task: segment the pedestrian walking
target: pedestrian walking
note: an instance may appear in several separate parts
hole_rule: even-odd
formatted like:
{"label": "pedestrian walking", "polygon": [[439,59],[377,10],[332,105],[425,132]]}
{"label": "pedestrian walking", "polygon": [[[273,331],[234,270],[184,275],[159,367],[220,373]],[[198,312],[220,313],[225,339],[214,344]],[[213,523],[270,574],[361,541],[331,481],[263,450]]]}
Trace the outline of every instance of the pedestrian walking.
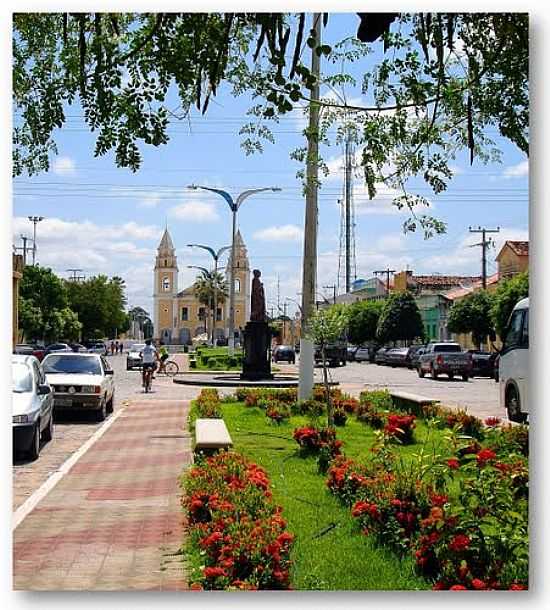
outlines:
{"label": "pedestrian walking", "polygon": [[115,342],[115,354],[117,354],[118,356],[119,350],[119,343],[117,339]]}
{"label": "pedestrian walking", "polygon": [[120,341],[119,345],[119,349],[121,356],[123,353],[123,341]]}
{"label": "pedestrian walking", "polygon": [[112,356],[114,353],[115,348],[115,344],[114,341],[111,341],[110,347],[111,353]]}

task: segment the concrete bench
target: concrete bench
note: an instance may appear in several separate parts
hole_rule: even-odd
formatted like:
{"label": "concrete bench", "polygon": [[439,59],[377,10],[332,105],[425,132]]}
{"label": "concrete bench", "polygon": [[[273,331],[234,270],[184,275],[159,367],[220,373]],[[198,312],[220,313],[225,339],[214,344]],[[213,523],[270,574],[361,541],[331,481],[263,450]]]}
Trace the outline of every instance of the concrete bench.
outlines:
{"label": "concrete bench", "polygon": [[441,402],[437,399],[431,398],[407,392],[397,391],[390,391],[390,392],[394,405],[398,408],[410,410],[414,414],[421,417],[423,413],[423,407],[435,405]]}
{"label": "concrete bench", "polygon": [[221,449],[227,449],[232,447],[233,443],[223,419],[213,419],[197,419],[195,422],[195,451],[209,451]]}

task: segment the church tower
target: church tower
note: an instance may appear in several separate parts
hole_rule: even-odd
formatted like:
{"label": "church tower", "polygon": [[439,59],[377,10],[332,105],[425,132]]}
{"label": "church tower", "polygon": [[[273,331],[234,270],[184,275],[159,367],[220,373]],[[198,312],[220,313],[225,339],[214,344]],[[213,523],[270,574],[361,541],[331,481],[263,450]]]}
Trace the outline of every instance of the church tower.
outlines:
{"label": "church tower", "polygon": [[[250,292],[251,288],[250,271],[250,266],[248,258],[247,249],[242,238],[242,236],[238,229],[235,240],[235,247],[236,251],[234,272],[235,282],[235,330],[236,332],[244,328],[250,317]],[[228,285],[230,281],[231,266],[232,262],[230,253],[226,269],[226,274]],[[225,310],[226,330],[228,331],[227,325],[229,318],[229,298],[227,298],[225,304]]]}
{"label": "church tower", "polygon": [[161,340],[167,344],[177,341],[176,327],[178,323],[177,314],[177,296],[178,288],[177,284],[178,274],[177,259],[174,246],[170,235],[166,227],[157,250],[154,272],[154,336],[156,340]]}

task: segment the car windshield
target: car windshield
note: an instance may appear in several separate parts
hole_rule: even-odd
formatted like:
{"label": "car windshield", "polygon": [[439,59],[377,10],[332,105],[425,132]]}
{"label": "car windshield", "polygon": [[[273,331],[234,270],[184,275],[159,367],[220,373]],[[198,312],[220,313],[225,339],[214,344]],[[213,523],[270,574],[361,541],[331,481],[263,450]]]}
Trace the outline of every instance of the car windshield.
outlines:
{"label": "car windshield", "polygon": [[12,388],[15,393],[32,392],[32,373],[29,367],[23,363],[12,363]]}
{"label": "car windshield", "polygon": [[140,352],[144,349],[145,345],[146,344],[136,344],[131,347],[130,351],[139,352]]}
{"label": "car windshield", "polygon": [[59,354],[49,355],[44,361],[43,366],[44,372],[48,374],[55,373],[101,375],[101,369],[98,357],[74,356]]}
{"label": "car windshield", "polygon": [[439,345],[434,346],[434,352],[461,352],[462,350],[461,346],[457,344],[443,344]]}

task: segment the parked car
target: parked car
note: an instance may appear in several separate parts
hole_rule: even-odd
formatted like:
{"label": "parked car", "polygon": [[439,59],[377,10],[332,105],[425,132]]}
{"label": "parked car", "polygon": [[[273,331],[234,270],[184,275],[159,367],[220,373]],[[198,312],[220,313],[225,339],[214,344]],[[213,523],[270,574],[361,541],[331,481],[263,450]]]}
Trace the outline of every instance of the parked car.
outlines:
{"label": "parked car", "polygon": [[420,356],[417,370],[419,377],[424,377],[426,373],[430,373],[433,379],[437,379],[440,374],[446,374],[450,380],[456,375],[462,376],[463,380],[467,382],[472,373],[472,355],[462,351],[460,344],[452,342],[436,343],[428,343],[423,354]]}
{"label": "parked car", "polygon": [[114,387],[113,370],[106,358],[97,354],[65,353],[51,353],[43,360],[43,369],[54,393],[54,409],[59,410],[92,410],[96,412],[97,421],[105,419],[107,413],[113,411],[114,401]]}
{"label": "parked car", "polygon": [[350,362],[355,361],[355,358],[356,352],[362,348],[354,345],[348,345],[347,350],[347,361]]}
{"label": "parked car", "polygon": [[142,360],[141,353],[145,346],[145,343],[137,343],[132,345],[129,349],[127,356],[127,362],[126,366],[127,370],[131,370],[135,368],[142,368]]}
{"label": "parked car", "polygon": [[43,357],[45,358],[47,356],[51,353],[58,352],[73,352],[72,348],[68,344],[64,343],[54,343],[49,345],[45,348]]}
{"label": "parked car", "polygon": [[413,369],[417,368],[419,355],[423,352],[425,345],[414,345],[409,347],[406,357],[406,365],[409,369]]}
{"label": "parked car", "polygon": [[40,452],[42,440],[47,441],[51,440],[53,436],[53,395],[42,368],[37,358],[31,355],[12,355],[12,409],[13,447],[15,452],[25,452],[33,460],[37,459]]}
{"label": "parked car", "polygon": [[[344,366],[347,364],[347,343],[344,341],[337,341],[337,342],[329,344],[325,347],[325,358],[331,367]],[[314,358],[315,364],[322,363],[323,357],[319,346],[315,344],[314,351]]]}
{"label": "parked car", "polygon": [[493,379],[494,377],[495,382],[499,383],[499,369],[500,357],[500,353],[497,353],[494,363],[494,374]]}
{"label": "parked car", "polygon": [[409,348],[404,347],[402,348],[394,348],[386,352],[386,363],[392,367],[403,366],[407,366],[407,355]]}
{"label": "parked car", "polygon": [[107,348],[106,350],[106,345],[102,342],[98,341],[96,342],[89,342],[87,346],[88,352],[89,353],[102,354],[106,354]]}
{"label": "parked car", "polygon": [[296,358],[294,349],[290,346],[286,345],[277,345],[273,350],[272,354],[272,358],[273,362],[286,361],[291,364],[295,364],[295,358]]}
{"label": "parked car", "polygon": [[88,353],[88,347],[87,349],[84,345],[77,343],[72,343],[68,345],[71,347],[71,348],[73,352],[78,353]]}
{"label": "parked car", "polygon": [[371,351],[372,351],[369,347],[365,347],[361,346],[357,350],[355,354],[355,360],[358,362],[366,362],[370,361],[371,357]]}
{"label": "parked car", "polygon": [[33,355],[34,349],[35,351],[35,346],[34,346],[30,344],[16,344],[13,351],[14,354],[23,355]]}
{"label": "parked car", "polygon": [[494,378],[494,367],[496,358],[498,354],[497,352],[490,352],[478,350],[467,350],[472,356],[472,376],[487,377]]}
{"label": "parked car", "polygon": [[510,420],[516,422],[526,422],[529,414],[528,395],[528,368],[529,346],[529,299],[525,298],[518,302],[513,310],[503,338],[503,345],[500,352],[499,365],[500,406],[506,410]]}
{"label": "parked car", "polygon": [[386,364],[386,356],[387,350],[388,352],[390,348],[386,347],[380,347],[376,352],[374,362],[377,364]]}

